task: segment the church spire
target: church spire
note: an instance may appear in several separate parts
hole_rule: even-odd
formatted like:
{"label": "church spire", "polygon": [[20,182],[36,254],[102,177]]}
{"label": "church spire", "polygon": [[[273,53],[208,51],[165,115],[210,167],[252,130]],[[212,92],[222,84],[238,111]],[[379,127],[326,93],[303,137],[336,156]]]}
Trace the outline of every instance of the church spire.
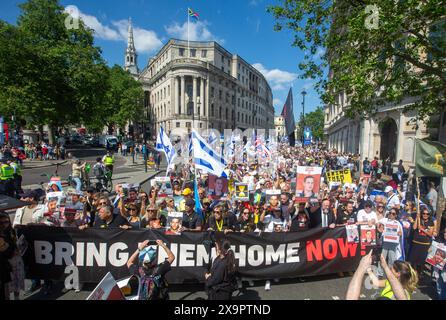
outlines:
{"label": "church spire", "polygon": [[125,58],[125,69],[126,71],[130,71],[131,74],[137,75],[139,72],[137,64],[137,55],[134,40],[132,21],[130,17],[129,19],[128,34],[127,46]]}

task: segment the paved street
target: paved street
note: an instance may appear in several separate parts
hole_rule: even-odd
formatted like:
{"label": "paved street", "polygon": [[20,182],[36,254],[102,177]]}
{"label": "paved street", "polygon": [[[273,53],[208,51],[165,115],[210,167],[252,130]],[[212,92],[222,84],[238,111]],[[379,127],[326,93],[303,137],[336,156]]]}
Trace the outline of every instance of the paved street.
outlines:
{"label": "paved street", "polygon": [[[26,168],[30,166],[25,161],[25,166],[22,185],[24,189],[40,188],[40,183],[47,183],[48,179],[46,177],[42,177],[42,174],[46,174],[51,175],[55,174],[56,168],[56,163],[63,163],[64,159],[57,161],[41,161],[33,162],[32,165],[37,167],[31,168]],[[132,156],[124,157],[116,153],[115,157],[114,180],[118,183],[126,182],[125,179],[129,179],[133,180],[134,177],[138,176],[139,181],[127,181],[130,182],[140,182],[155,172],[154,170],[149,170],[148,174],[140,175],[141,171],[144,171],[144,167],[140,158],[136,164],[132,164]],[[102,148],[88,148],[79,146],[68,150],[75,157],[88,162],[93,166],[97,157],[101,157],[105,155],[105,150]],[[59,166],[58,175],[61,176],[63,180],[66,180],[71,173],[71,164],[69,159],[68,162],[61,166]]]}
{"label": "paved street", "polygon": [[[278,284],[271,280],[271,291],[264,291],[265,281],[255,281],[254,286],[250,286],[247,281],[243,281],[243,288],[234,294],[234,300],[344,300],[351,277],[351,276],[340,277],[337,275],[324,276],[305,278],[303,282],[293,279],[281,280]],[[95,286],[93,285],[84,285],[83,289],[79,294],[72,291],[65,294],[61,294],[62,284],[61,282],[56,285],[53,295],[45,296],[38,291],[34,294],[27,297],[22,296],[21,299],[38,300],[82,300],[86,299]],[[202,285],[170,285],[170,296],[172,300],[188,300],[207,299]],[[435,291],[431,284],[423,280],[415,294],[412,297],[413,300],[428,300],[435,299]],[[373,300],[379,296],[380,290],[367,290],[363,288],[361,296],[361,300]],[[29,287],[30,282],[26,281]]]}

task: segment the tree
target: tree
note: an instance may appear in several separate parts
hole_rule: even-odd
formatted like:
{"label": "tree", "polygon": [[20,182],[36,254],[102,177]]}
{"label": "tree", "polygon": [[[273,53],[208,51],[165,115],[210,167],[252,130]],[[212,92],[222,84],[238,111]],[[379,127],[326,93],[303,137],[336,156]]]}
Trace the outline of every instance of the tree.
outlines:
{"label": "tree", "polygon": [[[271,6],[267,9],[276,19],[276,31],[288,28],[295,33],[293,45],[305,51],[304,61],[298,67],[303,71],[302,78],[318,79],[317,88],[324,102],[328,104],[337,104],[336,98],[338,93],[345,91],[348,97],[349,103],[345,110],[348,117],[367,117],[376,113],[382,105],[400,103],[406,98],[411,98],[415,102],[406,106],[406,111],[414,109],[421,120],[446,109],[446,77],[446,7],[443,0],[422,1],[418,0],[393,1],[385,0],[343,0],[339,1],[319,0],[282,0],[282,6]],[[317,53],[322,48],[327,49],[325,54],[319,61]],[[327,78],[326,73],[328,66],[330,70]]]}
{"label": "tree", "polygon": [[324,111],[322,107],[318,107],[316,110],[305,115],[305,119],[301,116],[297,125],[297,127],[301,129],[301,136],[303,135],[303,131],[304,127],[308,127],[311,128],[313,137],[316,139],[323,140],[324,136]]}
{"label": "tree", "polygon": [[93,32],[87,28],[83,22],[79,20],[79,27],[74,29],[66,28],[65,23],[67,15],[59,4],[57,0],[30,0],[20,6],[22,13],[18,19],[17,27],[0,22],[0,84],[4,90],[0,95],[1,113],[8,115],[14,112],[19,116],[26,119],[28,123],[37,126],[48,125],[50,129],[49,136],[52,141],[52,128],[75,124],[95,122],[95,118],[103,100],[106,91],[107,75],[107,68],[102,58],[100,49],[94,46]]}
{"label": "tree", "polygon": [[144,110],[143,108],[144,94],[141,83],[137,81],[126,71],[116,64],[109,71],[109,75],[107,83],[107,90],[105,98],[102,104],[101,112],[102,116],[102,123],[108,126],[109,130],[115,127],[123,128],[130,121],[134,121],[140,119]]}

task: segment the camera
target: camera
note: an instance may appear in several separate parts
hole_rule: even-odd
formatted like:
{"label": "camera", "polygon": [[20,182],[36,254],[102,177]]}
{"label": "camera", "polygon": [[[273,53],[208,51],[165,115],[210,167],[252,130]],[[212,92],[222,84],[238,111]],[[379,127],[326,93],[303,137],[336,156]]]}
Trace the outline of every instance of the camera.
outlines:
{"label": "camera", "polygon": [[382,246],[376,245],[372,250],[372,264],[374,265],[378,265],[382,252]]}

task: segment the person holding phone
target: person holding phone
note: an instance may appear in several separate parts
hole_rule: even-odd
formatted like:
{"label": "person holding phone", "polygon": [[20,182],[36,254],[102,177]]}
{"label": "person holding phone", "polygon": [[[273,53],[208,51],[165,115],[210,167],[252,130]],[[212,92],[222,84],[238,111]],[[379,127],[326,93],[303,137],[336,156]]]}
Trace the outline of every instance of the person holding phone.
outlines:
{"label": "person holding phone", "polygon": [[[174,255],[162,240],[156,240],[156,245],[159,246],[155,250],[153,241],[147,240],[137,246],[139,247],[128,260],[127,264],[130,274],[138,276],[140,280],[139,300],[169,300],[168,285],[165,276],[171,269],[171,265],[175,259]],[[167,256],[166,260],[159,264],[157,263],[158,251],[159,247],[163,248]]]}

